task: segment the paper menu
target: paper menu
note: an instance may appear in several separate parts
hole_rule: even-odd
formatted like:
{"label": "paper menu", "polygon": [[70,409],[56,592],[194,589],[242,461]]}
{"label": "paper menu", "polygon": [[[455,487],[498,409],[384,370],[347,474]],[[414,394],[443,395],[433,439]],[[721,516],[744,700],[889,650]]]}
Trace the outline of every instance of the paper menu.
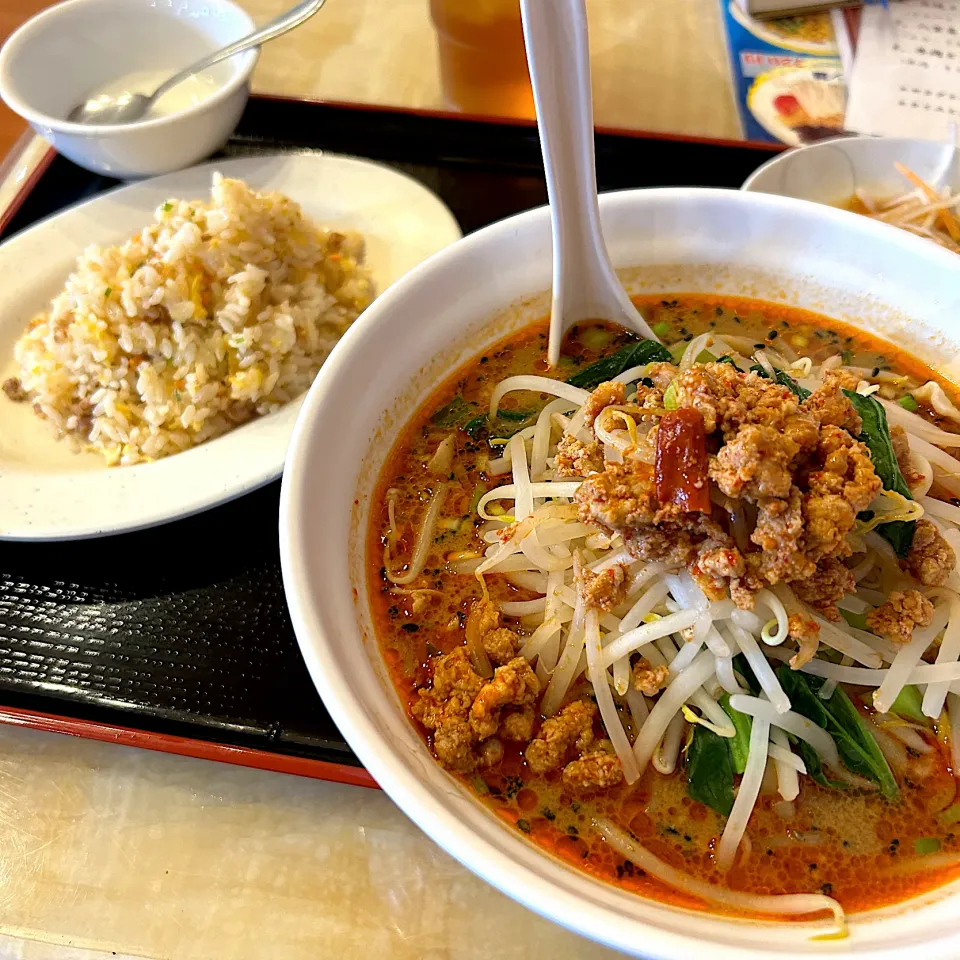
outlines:
{"label": "paper menu", "polygon": [[890,4],[888,9],[869,7],[863,9],[853,70],[848,75],[849,91],[845,127],[856,133],[942,140],[952,136],[951,123],[960,123],[960,0],[900,0]]}

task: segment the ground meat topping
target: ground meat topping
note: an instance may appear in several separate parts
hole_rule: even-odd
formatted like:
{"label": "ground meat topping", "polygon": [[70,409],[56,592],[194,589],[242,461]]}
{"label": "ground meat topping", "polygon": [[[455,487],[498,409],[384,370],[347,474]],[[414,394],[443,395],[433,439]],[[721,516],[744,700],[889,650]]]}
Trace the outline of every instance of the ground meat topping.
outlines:
{"label": "ground meat topping", "polygon": [[916,590],[911,589],[906,591],[894,591],[887,601],[866,615],[866,620],[870,629],[897,644],[905,644],[910,642],[915,627],[929,625],[932,620],[934,609],[933,603]]}
{"label": "ground meat topping", "polygon": [[757,523],[749,539],[761,549],[761,553],[750,554],[752,578],[761,583],[775,584],[782,581],[794,581],[811,575],[816,567],[803,553],[803,529],[802,496],[798,488],[793,487],[786,499],[764,498],[757,503]]}
{"label": "ground meat topping", "polygon": [[617,564],[599,573],[595,573],[587,569],[582,571],[582,584],[580,588],[587,609],[596,609],[606,612],[610,612],[623,603],[626,597],[627,581],[627,567],[623,564]]}
{"label": "ground meat topping", "polygon": [[519,742],[527,742],[532,738],[536,719],[535,710],[531,705],[517,708],[508,708],[503,711],[498,730],[498,736],[504,740]]}
{"label": "ground meat topping", "polygon": [[931,521],[922,518],[916,522],[913,541],[906,559],[906,567],[914,577],[926,586],[942,586],[956,566],[956,554]]}
{"label": "ground meat topping", "polygon": [[829,425],[822,428],[817,454],[822,467],[809,473],[807,478],[808,488],[803,504],[807,556],[816,561],[831,556],[848,557],[852,551],[845,537],[853,528],[857,513],[865,510],[883,485],[876,474],[867,447],[839,427]]}
{"label": "ground meat topping", "polygon": [[[841,560],[853,552],[848,539],[859,513],[867,509],[882,486],[866,446],[848,431],[862,427],[843,391],[853,384],[848,374],[829,370],[824,385],[801,406],[799,398],[782,384],[724,363],[697,364],[680,373],[668,364],[657,375],[673,374],[671,390],[679,412],[697,411],[706,435],[713,503],[705,499],[694,511],[687,502],[665,502],[650,464],[650,436],[657,436],[656,453],[661,449],[656,426],[636,449],[624,451],[624,463],[607,462],[601,472],[590,475],[575,493],[581,521],[622,537],[629,552],[638,559],[686,566],[710,599],[721,599],[728,589],[738,607],[752,608],[754,594],[765,586],[816,579],[807,592],[827,590],[821,581],[831,570],[834,577],[847,577],[837,566],[816,567],[826,560]],[[738,515],[738,547],[718,521],[721,512]],[[835,597],[811,601],[828,616],[836,617]]]}
{"label": "ground meat topping", "polygon": [[610,788],[622,782],[625,777],[620,759],[610,752],[610,741],[598,741],[596,749],[569,763],[563,768],[562,781],[564,786],[575,793],[582,793]]}
{"label": "ground meat topping", "polygon": [[797,597],[822,613],[825,618],[834,621],[841,621],[841,616],[836,603],[849,593],[856,592],[856,583],[852,573],[842,562],[832,557],[819,562],[811,576],[795,581],[792,586]]}
{"label": "ground meat topping", "polygon": [[17,403],[26,401],[28,398],[28,394],[19,379],[14,376],[5,380],[2,385],[2,389],[10,400]]}
{"label": "ground meat topping", "polygon": [[655,387],[661,391],[667,390],[679,372],[678,367],[670,363],[664,362],[656,362],[648,365],[646,374],[649,379],[653,381]]}
{"label": "ground meat topping", "polygon": [[798,614],[791,614],[788,618],[788,634],[798,642],[798,652],[790,658],[789,663],[791,669],[796,670],[812,660],[818,650],[819,642],[820,626],[813,620]]}
{"label": "ground meat topping", "polygon": [[790,466],[798,450],[795,444],[786,441],[778,430],[768,426],[750,425],[741,428],[730,442],[726,443],[710,464],[710,477],[727,496],[734,498],[787,497],[793,482]]}
{"label": "ground meat topping", "polygon": [[491,680],[483,685],[470,708],[470,725],[477,738],[482,740],[496,733],[500,723],[501,710],[506,706],[526,706],[534,703],[540,691],[540,683],[525,657],[517,657],[504,665],[497,668]]}
{"label": "ground meat topping", "polygon": [[513,659],[521,642],[519,636],[513,631],[500,626],[500,612],[496,604],[488,600],[481,599],[474,602],[469,613],[466,628],[469,637],[471,633],[475,633],[488,656],[494,664],[502,665]]}
{"label": "ground meat topping", "polygon": [[584,421],[587,428],[592,428],[596,419],[603,410],[612,405],[623,405],[626,401],[626,389],[625,384],[615,381],[608,381],[600,384],[589,396],[584,406]]}
{"label": "ground meat topping", "polygon": [[580,477],[586,477],[603,472],[604,467],[604,458],[601,444],[597,441],[586,444],[569,434],[565,434],[559,441],[555,463],[556,475],[561,478]]}
{"label": "ground meat topping", "polygon": [[781,429],[787,418],[799,414],[799,399],[785,387],[753,372],[745,374],[732,365],[724,363],[709,363],[693,366],[678,376],[673,383],[678,406],[696,408],[704,418],[707,434],[719,429],[726,439],[743,425],[759,424]]}
{"label": "ground meat topping", "polygon": [[528,765],[536,773],[546,773],[562,766],[568,752],[575,747],[578,753],[584,752],[593,742],[593,721],[597,711],[592,701],[578,700],[567,705],[554,717],[544,721],[537,738],[529,743],[525,754]]}
{"label": "ground meat topping", "polygon": [[621,534],[632,555],[643,560],[663,560],[672,564],[685,565],[694,559],[699,542],[710,536],[727,537],[722,528],[707,515],[699,512],[686,513],[670,503],[661,508],[657,499],[652,466],[632,460],[623,464],[608,463],[603,473],[589,478],[576,490],[575,499],[579,506],[579,515],[582,522],[591,523],[612,534]]}
{"label": "ground meat topping", "polygon": [[475,740],[468,718],[472,702],[484,683],[470,663],[465,647],[459,647],[450,653],[436,660],[432,688],[418,691],[418,699],[411,708],[414,716],[426,729],[434,731],[433,741],[434,749],[441,764],[454,771],[467,773],[474,769],[476,762],[472,747]]}
{"label": "ground meat topping", "polygon": [[669,668],[665,665],[652,666],[647,659],[641,658],[634,666],[632,672],[632,681],[634,688],[647,696],[652,697],[667,685],[669,674]]}
{"label": "ground meat topping", "polygon": [[745,571],[745,564],[743,556],[730,539],[721,540],[707,539],[699,547],[696,559],[690,567],[690,572],[709,600],[719,600],[725,596],[728,582],[742,577]]}
{"label": "ground meat topping", "polygon": [[504,754],[504,749],[502,741],[495,737],[491,737],[481,743],[478,749],[478,765],[485,770],[496,766],[502,761]]}
{"label": "ground meat topping", "polygon": [[434,668],[433,693],[437,696],[444,699],[455,693],[463,693],[472,700],[478,693],[483,683],[482,679],[475,671],[470,661],[465,647],[458,647],[449,654],[439,658]]}
{"label": "ground meat topping", "polygon": [[845,429],[856,437],[862,432],[862,420],[855,410],[850,400],[841,392],[845,390],[856,391],[859,380],[857,375],[847,370],[837,369],[824,372],[823,383],[802,404],[803,411],[815,417],[821,425],[832,425]]}

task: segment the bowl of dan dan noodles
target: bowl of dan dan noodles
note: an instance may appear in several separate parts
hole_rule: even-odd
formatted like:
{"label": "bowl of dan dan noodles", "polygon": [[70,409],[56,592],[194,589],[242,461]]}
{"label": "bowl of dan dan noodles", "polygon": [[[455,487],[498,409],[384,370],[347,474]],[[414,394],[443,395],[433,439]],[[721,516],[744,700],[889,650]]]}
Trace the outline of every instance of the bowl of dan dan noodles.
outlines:
{"label": "bowl of dan dan noodles", "polygon": [[584,321],[567,336],[558,366],[546,366],[551,260],[548,210],[540,208],[487,228],[441,252],[381,296],[350,329],[308,394],[289,450],[281,502],[280,539],[286,592],[301,650],[324,702],[362,762],[401,808],[447,851],[508,895],[579,933],[643,957],[687,958],[709,943],[712,957],[803,956],[829,950],[874,957],[954,957],[960,944],[957,904],[960,850],[960,396],[956,387],[960,260],[937,246],[837,210],[767,194],[667,188],[602,196],[603,229],[622,280],[658,338],[647,342],[612,324]]}

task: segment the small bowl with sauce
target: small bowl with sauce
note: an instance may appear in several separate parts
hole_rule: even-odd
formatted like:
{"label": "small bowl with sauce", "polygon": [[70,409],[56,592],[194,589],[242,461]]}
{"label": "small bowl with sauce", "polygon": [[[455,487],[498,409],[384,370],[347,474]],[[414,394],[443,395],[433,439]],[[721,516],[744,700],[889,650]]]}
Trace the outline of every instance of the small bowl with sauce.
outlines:
{"label": "small bowl with sauce", "polygon": [[937,189],[948,187],[955,192],[960,186],[960,159],[955,148],[945,143],[919,139],[858,136],[837,138],[783,152],[759,167],[743,184],[741,190],[787,196],[864,212],[864,202],[882,201],[905,193],[915,186],[897,168],[898,164]]}
{"label": "small bowl with sauce", "polygon": [[16,31],[0,51],[0,97],[67,158],[91,171],[122,180],[157,175],[186,167],[210,155],[227,140],[240,118],[249,94],[249,80],[258,56],[256,49],[237,55],[180,84],[159,99],[145,119],[126,125],[81,125],[65,119],[73,107],[98,92],[151,92],[167,77],[200,58],[253,31],[255,25],[246,12],[228,0],[181,0],[176,4],[158,4],[143,0],[68,0],[41,13]]}

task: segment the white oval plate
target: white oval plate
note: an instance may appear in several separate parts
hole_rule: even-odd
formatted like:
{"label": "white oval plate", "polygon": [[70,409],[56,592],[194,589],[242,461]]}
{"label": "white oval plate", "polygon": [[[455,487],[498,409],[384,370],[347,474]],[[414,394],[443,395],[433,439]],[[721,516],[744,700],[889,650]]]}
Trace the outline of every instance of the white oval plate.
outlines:
{"label": "white oval plate", "polygon": [[[458,239],[462,234],[451,212],[433,193],[406,175],[371,162],[333,155],[307,154],[236,159],[214,162],[117,189],[47,219],[0,246],[0,363],[4,378],[13,374],[12,347],[30,319],[60,290],[79,253],[89,244],[107,245],[124,241],[151,221],[155,208],[170,198],[208,198],[213,171],[244,180],[254,188],[281,191],[299,203],[307,215],[318,223],[361,231],[367,239],[367,256],[378,294],[427,257]],[[257,419],[203,445],[153,463],[126,467],[106,467],[99,455],[72,453],[66,442],[57,441],[53,425],[35,415],[28,404],[16,404],[0,393],[0,539],[31,540],[78,539],[139,529],[191,515],[256,489],[281,475],[288,440],[301,403],[299,399],[276,413]]]}

